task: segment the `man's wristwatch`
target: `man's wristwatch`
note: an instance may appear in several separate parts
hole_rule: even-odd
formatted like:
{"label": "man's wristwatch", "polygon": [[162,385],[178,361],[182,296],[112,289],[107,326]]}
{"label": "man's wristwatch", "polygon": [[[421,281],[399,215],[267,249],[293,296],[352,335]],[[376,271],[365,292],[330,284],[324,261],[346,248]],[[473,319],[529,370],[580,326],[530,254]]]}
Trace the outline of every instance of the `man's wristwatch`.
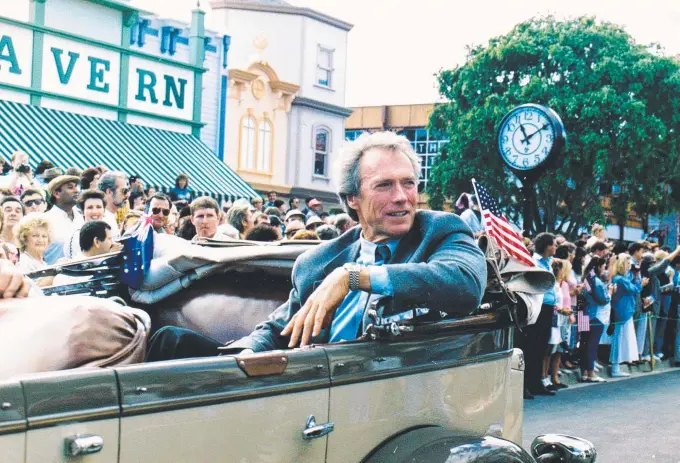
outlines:
{"label": "man's wristwatch", "polygon": [[349,275],[349,287],[351,291],[355,291],[359,290],[359,275],[361,268],[360,264],[354,263],[347,263],[343,265],[344,269],[348,271]]}

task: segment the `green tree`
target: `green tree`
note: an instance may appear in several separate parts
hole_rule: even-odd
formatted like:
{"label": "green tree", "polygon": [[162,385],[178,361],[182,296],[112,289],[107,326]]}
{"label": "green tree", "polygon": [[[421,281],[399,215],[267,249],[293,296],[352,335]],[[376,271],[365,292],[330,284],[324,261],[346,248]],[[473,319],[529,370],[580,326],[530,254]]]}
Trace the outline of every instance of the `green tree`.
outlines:
{"label": "green tree", "polygon": [[466,62],[454,69],[441,71],[438,76],[440,93],[447,102],[436,107],[430,119],[430,128],[445,133],[450,140],[445,156],[441,156],[432,172],[428,191],[432,208],[442,208],[445,199],[471,189],[470,180],[473,176],[501,198],[500,203],[510,217],[517,219],[522,210],[520,183],[501,161],[496,147],[496,130],[504,114],[517,105],[530,102],[547,105],[561,115],[567,129],[568,143],[563,156],[536,184],[533,232],[552,231],[573,235],[582,226],[605,219],[601,198],[614,186],[610,209],[619,220],[626,220],[630,207],[640,214],[669,212],[676,209],[680,198],[680,61],[666,56],[658,45],[643,46],[638,44],[619,26],[587,17],[564,21],[544,16],[518,24],[507,35],[491,39],[488,45],[469,47]]}

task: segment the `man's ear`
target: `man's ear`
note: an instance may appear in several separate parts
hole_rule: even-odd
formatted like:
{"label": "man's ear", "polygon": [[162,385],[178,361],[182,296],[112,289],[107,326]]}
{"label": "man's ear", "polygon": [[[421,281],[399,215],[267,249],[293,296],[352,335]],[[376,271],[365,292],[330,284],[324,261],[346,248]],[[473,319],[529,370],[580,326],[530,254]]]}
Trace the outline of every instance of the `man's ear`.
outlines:
{"label": "man's ear", "polygon": [[99,238],[95,237],[94,238],[93,242],[93,246],[94,248],[98,248],[100,247],[102,242]]}
{"label": "man's ear", "polygon": [[348,195],[346,199],[347,201],[347,205],[352,209],[356,211],[359,209],[359,197],[354,195]]}

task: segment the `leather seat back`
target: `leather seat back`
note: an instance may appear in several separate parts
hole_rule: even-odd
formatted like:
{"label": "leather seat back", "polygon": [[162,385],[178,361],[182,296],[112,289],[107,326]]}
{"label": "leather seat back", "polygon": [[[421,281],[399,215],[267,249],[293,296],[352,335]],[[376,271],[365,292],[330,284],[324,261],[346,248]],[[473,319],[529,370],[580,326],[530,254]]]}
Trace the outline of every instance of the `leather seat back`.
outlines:
{"label": "leather seat back", "polygon": [[221,342],[235,340],[251,333],[256,325],[264,320],[280,305],[287,300],[291,287],[290,276],[270,274],[261,271],[243,272],[230,271],[219,275],[212,275],[194,283],[191,287],[161,302],[145,308],[151,314],[154,331],[164,326],[170,325],[191,329]]}

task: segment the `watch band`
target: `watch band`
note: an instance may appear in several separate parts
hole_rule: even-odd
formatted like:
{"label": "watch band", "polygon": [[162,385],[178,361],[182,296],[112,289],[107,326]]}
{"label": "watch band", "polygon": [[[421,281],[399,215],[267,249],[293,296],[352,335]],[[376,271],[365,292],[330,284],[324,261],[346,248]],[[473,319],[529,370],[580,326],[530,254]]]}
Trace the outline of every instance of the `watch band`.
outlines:
{"label": "watch band", "polygon": [[359,274],[361,268],[359,264],[353,263],[349,263],[342,266],[348,271],[349,277],[349,288],[351,291],[355,291],[359,290]]}

